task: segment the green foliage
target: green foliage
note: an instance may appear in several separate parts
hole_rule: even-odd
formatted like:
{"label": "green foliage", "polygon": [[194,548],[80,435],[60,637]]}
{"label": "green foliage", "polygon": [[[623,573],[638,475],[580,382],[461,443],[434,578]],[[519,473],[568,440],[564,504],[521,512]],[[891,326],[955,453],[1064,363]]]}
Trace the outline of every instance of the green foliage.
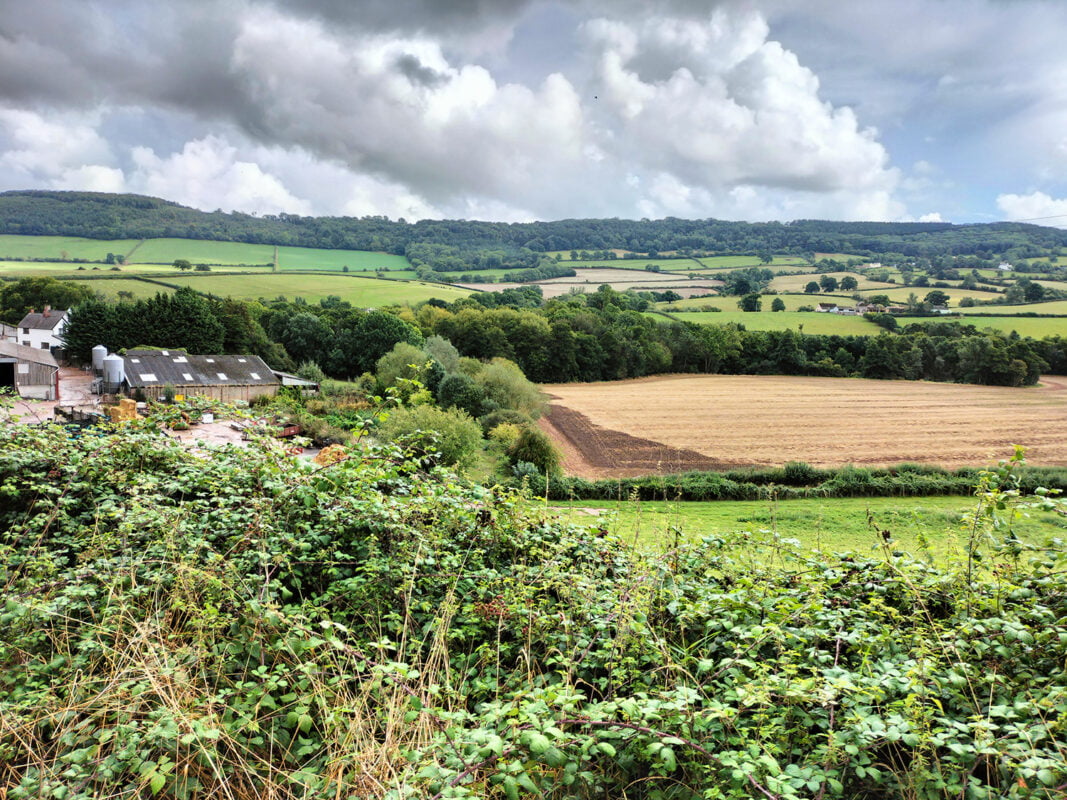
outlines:
{"label": "green foliage", "polygon": [[521,428],[519,433],[507,451],[510,462],[516,464],[523,462],[534,465],[542,475],[555,476],[560,472],[561,455],[550,437],[538,428],[531,426],[526,426]]}
{"label": "green foliage", "polygon": [[418,405],[411,407],[402,407],[391,411],[376,431],[376,435],[386,441],[401,443],[415,453],[447,466],[467,466],[482,444],[482,429],[468,413],[458,409],[442,409],[429,405]]}
{"label": "green foliage", "polygon": [[982,569],[917,562],[894,555],[890,540],[878,556],[813,556],[772,535],[716,536],[647,559],[610,534],[546,519],[518,494],[462,484],[393,448],[371,448],[324,467],[288,457],[275,441],[196,454],[157,434],[151,421],[75,437],[57,427],[12,427],[0,441],[0,574],[6,586],[0,628],[0,788],[11,798],[165,797],[602,798],[673,800],[765,798],[980,797],[1056,800],[1067,782],[1062,725],[1067,687],[1063,599],[1067,591],[1062,542],[1034,548],[1017,543],[997,521],[1029,501],[1010,478],[983,483],[982,494],[995,514],[977,514]]}
{"label": "green foliage", "polygon": [[93,290],[84,284],[67,281],[61,281],[48,277],[29,277],[3,285],[0,289],[0,321],[15,325],[32,309],[40,312],[46,304],[57,310],[66,310],[95,296]]}

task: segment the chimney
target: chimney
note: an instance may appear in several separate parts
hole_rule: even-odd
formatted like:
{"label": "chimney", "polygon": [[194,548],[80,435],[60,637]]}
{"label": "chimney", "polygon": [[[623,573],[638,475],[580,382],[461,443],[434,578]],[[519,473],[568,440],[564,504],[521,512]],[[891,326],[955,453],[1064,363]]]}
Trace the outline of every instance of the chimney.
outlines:
{"label": "chimney", "polygon": [[49,318],[51,310],[51,305],[43,305],[42,316],[45,318]]}

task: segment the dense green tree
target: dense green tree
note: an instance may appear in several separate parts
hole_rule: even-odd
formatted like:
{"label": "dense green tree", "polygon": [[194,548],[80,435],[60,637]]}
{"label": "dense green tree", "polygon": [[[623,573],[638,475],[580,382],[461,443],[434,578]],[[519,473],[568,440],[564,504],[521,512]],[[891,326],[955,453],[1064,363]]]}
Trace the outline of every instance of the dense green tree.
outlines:
{"label": "dense green tree", "polygon": [[780,297],[775,297],[772,302],[771,307],[772,312],[778,312],[785,311],[786,307],[785,303]]}
{"label": "dense green tree", "polygon": [[57,310],[66,310],[94,296],[93,290],[83,283],[60,281],[50,277],[29,277],[4,285],[0,289],[0,321],[15,325],[32,309],[40,312],[46,304]]}
{"label": "dense green tree", "polygon": [[838,282],[836,278],[830,275],[825,274],[819,277],[819,285],[823,292],[835,292],[838,288]]}
{"label": "dense green tree", "polygon": [[820,289],[819,283],[815,281],[809,281],[804,288],[804,292],[809,294],[818,293]]}
{"label": "dense green tree", "polygon": [[752,293],[746,295],[739,300],[737,304],[740,309],[745,312],[756,312],[760,311],[762,306],[761,297],[758,293]]}
{"label": "dense green tree", "polygon": [[858,287],[858,281],[854,276],[846,275],[840,279],[839,284],[840,289],[844,291],[855,291]]}

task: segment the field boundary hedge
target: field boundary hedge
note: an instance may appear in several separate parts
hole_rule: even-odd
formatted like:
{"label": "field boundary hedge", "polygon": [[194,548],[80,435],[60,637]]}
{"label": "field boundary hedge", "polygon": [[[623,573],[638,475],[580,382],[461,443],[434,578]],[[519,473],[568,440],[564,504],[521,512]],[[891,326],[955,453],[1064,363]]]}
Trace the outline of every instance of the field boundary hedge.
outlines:
{"label": "field boundary hedge", "polygon": [[[534,494],[556,500],[666,500],[689,501],[791,499],[957,495],[972,495],[982,468],[969,466],[950,471],[939,466],[906,463],[886,468],[869,468],[850,465],[831,469],[820,469],[803,462],[791,462],[780,468],[718,472],[700,471],[615,479],[590,480],[575,476],[551,477],[547,482],[543,474],[525,478]],[[1022,491],[1032,493],[1039,489],[1067,491],[1067,467],[1024,467],[1017,470]]]}

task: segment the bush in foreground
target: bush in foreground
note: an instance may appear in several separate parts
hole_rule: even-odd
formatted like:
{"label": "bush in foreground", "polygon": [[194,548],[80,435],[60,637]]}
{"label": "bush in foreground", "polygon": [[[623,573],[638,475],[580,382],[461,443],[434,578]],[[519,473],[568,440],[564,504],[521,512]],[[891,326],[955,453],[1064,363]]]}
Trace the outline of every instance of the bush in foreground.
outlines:
{"label": "bush in foreground", "polygon": [[[394,448],[373,449],[325,468],[290,458],[269,442],[261,449],[223,448],[198,456],[144,426],[73,438],[60,428],[7,428],[0,444],[0,577],[6,589],[0,620],[0,788],[11,798],[167,797],[298,798],[313,797],[680,798],[1062,797],[1067,783],[1063,743],[1067,706],[1067,579],[1060,549],[1027,550],[1004,532],[985,542],[993,512],[977,517],[968,553],[992,559],[943,568],[882,554],[814,559],[780,540],[709,539],[658,558],[644,558],[603,533],[544,520],[519,494],[458,483],[449,473],[425,470]],[[1012,502],[1009,471],[981,476],[991,507]]]}

